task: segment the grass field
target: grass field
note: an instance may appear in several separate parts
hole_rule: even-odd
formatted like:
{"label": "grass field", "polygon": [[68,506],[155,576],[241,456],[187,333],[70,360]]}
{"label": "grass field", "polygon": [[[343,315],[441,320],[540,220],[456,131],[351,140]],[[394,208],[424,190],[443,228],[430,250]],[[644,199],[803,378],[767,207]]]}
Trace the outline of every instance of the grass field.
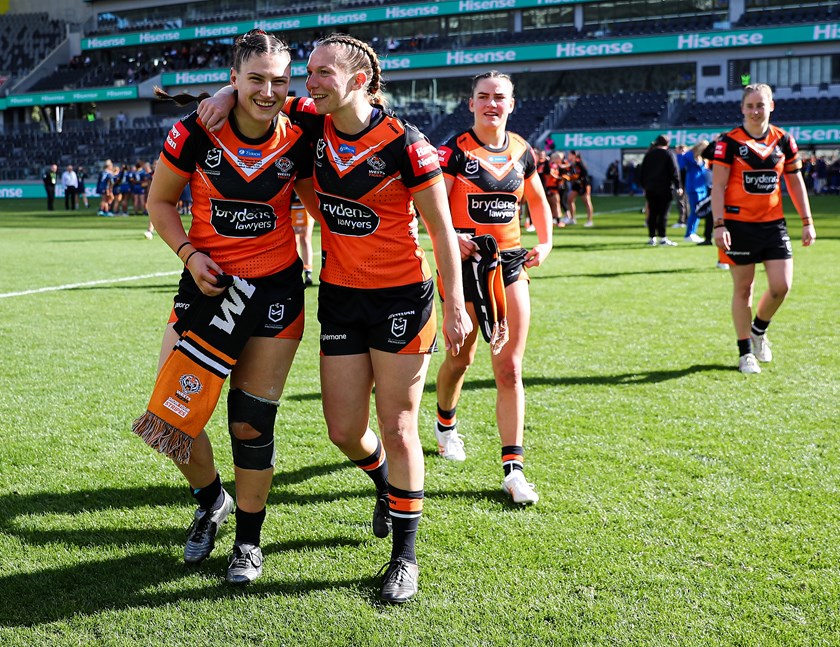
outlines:
{"label": "grass field", "polygon": [[[552,255],[532,276],[533,322],[526,362],[526,472],[543,498],[534,508],[515,509],[501,493],[500,450],[494,415],[494,388],[486,351],[468,376],[459,414],[469,459],[463,464],[446,463],[435,456],[433,380],[441,355],[433,357],[420,420],[427,460],[426,503],[418,541],[421,592],[413,602],[395,609],[379,605],[377,569],[388,560],[390,542],[375,539],[369,529],[373,499],[369,480],[328,441],[320,409],[314,289],[307,292],[308,326],[277,418],[278,460],[263,538],[266,565],[263,577],[246,590],[231,588],[222,581],[233,530],[227,525],[212,556],[196,569],[184,566],[181,547],[194,505],[177,470],[130,432],[130,422],[144,409],[152,385],[161,335],[177,280],[178,260],[159,239],[144,240],[145,219],[40,211],[43,202],[0,201],[0,349],[0,645],[22,645],[716,645],[840,645],[840,505],[838,289],[840,282],[840,197],[813,199],[818,241],[811,249],[795,245],[795,287],[769,330],[776,358],[759,376],[740,375],[729,309],[731,280],[708,247],[647,248],[639,198],[595,196],[597,227],[558,230]],[[208,426],[225,484],[233,485],[223,406]],[[75,284],[74,289],[37,290]]]}

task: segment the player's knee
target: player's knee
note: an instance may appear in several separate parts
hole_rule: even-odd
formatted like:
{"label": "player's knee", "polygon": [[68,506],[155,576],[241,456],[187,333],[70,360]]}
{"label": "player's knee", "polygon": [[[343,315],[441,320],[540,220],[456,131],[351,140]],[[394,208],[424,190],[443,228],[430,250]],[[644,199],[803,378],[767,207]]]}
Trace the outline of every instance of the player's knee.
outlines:
{"label": "player's knee", "polygon": [[257,397],[239,389],[231,389],[228,395],[228,425],[230,434],[234,465],[243,469],[264,470],[273,468],[275,461],[274,427],[278,404],[273,402]]}
{"label": "player's knee", "polygon": [[513,389],[522,384],[522,367],[521,362],[509,361],[497,366],[495,373],[495,378],[498,389]]}

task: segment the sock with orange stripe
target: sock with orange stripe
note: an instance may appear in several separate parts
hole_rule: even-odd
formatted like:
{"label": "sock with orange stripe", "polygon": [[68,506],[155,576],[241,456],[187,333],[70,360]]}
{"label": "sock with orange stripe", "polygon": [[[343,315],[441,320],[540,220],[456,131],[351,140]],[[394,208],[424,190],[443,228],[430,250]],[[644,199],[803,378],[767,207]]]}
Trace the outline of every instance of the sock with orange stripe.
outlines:
{"label": "sock with orange stripe", "polygon": [[415,543],[417,530],[422,513],[424,494],[424,490],[410,491],[402,490],[389,483],[389,505],[392,522],[393,540],[391,560],[402,559],[416,564]]}
{"label": "sock with orange stripe", "polygon": [[514,470],[524,470],[524,450],[522,446],[502,446],[502,463],[505,476],[507,476]]}
{"label": "sock with orange stripe", "polygon": [[384,497],[388,492],[388,469],[387,458],[384,452],[379,438],[377,436],[377,447],[373,454],[361,460],[352,460],[352,462],[362,469],[373,481],[377,491],[377,495]]}
{"label": "sock with orange stripe", "polygon": [[437,416],[438,430],[442,432],[450,432],[456,425],[456,412],[457,406],[452,408],[451,410],[444,410],[438,404],[437,409]]}

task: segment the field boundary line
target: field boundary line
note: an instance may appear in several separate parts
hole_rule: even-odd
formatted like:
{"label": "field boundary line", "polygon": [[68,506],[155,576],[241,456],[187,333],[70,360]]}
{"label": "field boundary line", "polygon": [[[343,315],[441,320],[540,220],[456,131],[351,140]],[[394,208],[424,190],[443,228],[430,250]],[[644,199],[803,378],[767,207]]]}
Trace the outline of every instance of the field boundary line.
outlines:
{"label": "field boundary line", "polygon": [[30,295],[34,294],[73,289],[106,284],[126,282],[181,274],[181,270],[177,271],[161,272],[148,274],[99,280],[45,287],[17,292],[4,293],[0,293],[0,299],[5,298]]}

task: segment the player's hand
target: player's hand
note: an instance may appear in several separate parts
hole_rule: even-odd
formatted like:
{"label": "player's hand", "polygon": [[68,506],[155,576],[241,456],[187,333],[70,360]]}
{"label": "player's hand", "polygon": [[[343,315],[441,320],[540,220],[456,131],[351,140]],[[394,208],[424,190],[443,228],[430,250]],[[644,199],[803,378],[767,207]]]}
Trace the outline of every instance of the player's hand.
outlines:
{"label": "player's hand", "polygon": [[813,224],[803,225],[802,236],[802,242],[803,246],[810,246],[815,242],[816,238],[816,233]]}
{"label": "player's hand", "polygon": [[199,104],[197,110],[197,115],[201,121],[210,132],[218,132],[222,127],[228,118],[230,111],[235,106],[235,101],[232,94],[217,94],[209,98],[202,100]]}
{"label": "player's hand", "polygon": [[220,285],[216,277],[224,273],[222,269],[206,254],[199,252],[193,254],[189,257],[187,267],[200,291],[207,296],[218,296],[226,289],[227,285]]}
{"label": "player's hand", "polygon": [[713,230],[713,234],[715,245],[720,249],[727,251],[730,249],[731,243],[731,234],[725,226],[721,227],[719,226]]}
{"label": "player's hand", "polygon": [[476,243],[472,241],[472,236],[468,234],[457,234],[457,238],[461,257],[461,260],[464,261],[470,258],[478,251],[478,247]]}
{"label": "player's hand", "polygon": [[547,243],[537,245],[531,250],[530,250],[526,256],[524,264],[527,268],[540,266],[544,261],[552,249],[552,244]]}
{"label": "player's hand", "polygon": [[454,356],[458,355],[464,346],[466,340],[469,336],[473,329],[473,325],[464,305],[462,304],[456,307],[446,307],[444,312],[443,323],[443,334],[445,349]]}

